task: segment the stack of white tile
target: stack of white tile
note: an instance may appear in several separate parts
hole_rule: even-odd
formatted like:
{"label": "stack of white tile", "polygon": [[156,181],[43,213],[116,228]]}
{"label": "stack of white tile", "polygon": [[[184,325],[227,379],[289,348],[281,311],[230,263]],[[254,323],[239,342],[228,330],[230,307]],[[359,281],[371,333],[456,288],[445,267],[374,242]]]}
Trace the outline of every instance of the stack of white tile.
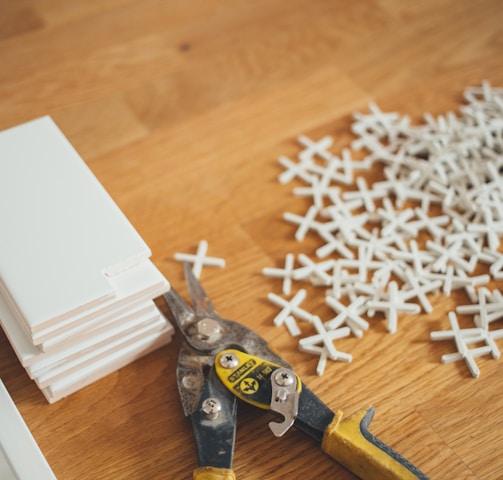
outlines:
{"label": "stack of white tile", "polygon": [[152,300],[169,290],[169,284],[149,259],[151,251],[49,116],[0,132],[0,322],[21,363],[49,401],[53,402],[104,376],[170,341],[173,329]]}

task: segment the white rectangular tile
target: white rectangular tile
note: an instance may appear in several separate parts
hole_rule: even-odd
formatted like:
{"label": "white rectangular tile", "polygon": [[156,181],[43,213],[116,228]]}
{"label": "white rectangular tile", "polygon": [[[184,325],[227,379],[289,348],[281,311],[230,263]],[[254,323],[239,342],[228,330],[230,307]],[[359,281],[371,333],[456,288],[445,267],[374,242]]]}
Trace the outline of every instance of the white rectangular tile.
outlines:
{"label": "white rectangular tile", "polygon": [[82,370],[86,369],[90,365],[110,356],[117,352],[155,332],[165,329],[167,322],[157,314],[153,314],[144,315],[144,320],[142,325],[134,327],[120,333],[113,338],[90,346],[89,348],[70,358],[64,359],[56,364],[49,365],[36,373],[35,380],[40,389],[65,378],[72,378]]}
{"label": "white rectangular tile", "polygon": [[76,343],[82,342],[93,330],[110,322],[118,321],[133,311],[137,310],[141,305],[155,297],[162,295],[169,287],[168,283],[149,260],[113,278],[114,280],[114,287],[117,291],[117,301],[106,307],[90,314],[79,322],[70,322],[58,329],[54,326],[39,347],[34,345],[13,314],[4,298],[0,294],[0,323],[8,338],[21,364],[26,367],[34,363],[46,353],[60,350]]}
{"label": "white rectangular tile", "polygon": [[0,223],[2,230],[0,237],[0,292],[11,300],[26,323],[27,331],[34,332],[111,299],[115,295],[108,278],[148,258],[152,252],[53,121],[47,116],[13,128],[0,132]]}
{"label": "white rectangular tile", "polygon": [[55,351],[46,352],[42,352],[33,363],[25,368],[31,378],[37,377],[45,370],[56,367],[60,364],[74,360],[86,353],[118,338],[125,334],[138,329],[146,323],[154,320],[159,317],[158,312],[151,300],[148,304],[144,304],[139,308],[121,317],[117,320],[111,321],[92,330],[88,334],[79,336],[79,341],[65,346]]}
{"label": "white rectangular tile", "polygon": [[72,331],[77,330],[79,325],[84,325],[84,327],[104,321],[104,318],[110,318],[117,315],[118,311],[128,308],[130,304],[136,300],[152,299],[161,295],[169,289],[169,283],[149,259],[109,279],[110,284],[116,294],[109,301],[75,316],[70,317],[46,328],[32,334],[31,339],[33,343],[40,346],[43,350],[48,350],[63,339],[73,334]]}
{"label": "white rectangular tile", "polygon": [[172,326],[162,330],[138,341],[124,349],[113,354],[106,358],[101,360],[95,364],[89,366],[75,374],[72,378],[57,382],[41,390],[51,404],[81,389],[144,356],[165,345],[171,341],[173,333]]}

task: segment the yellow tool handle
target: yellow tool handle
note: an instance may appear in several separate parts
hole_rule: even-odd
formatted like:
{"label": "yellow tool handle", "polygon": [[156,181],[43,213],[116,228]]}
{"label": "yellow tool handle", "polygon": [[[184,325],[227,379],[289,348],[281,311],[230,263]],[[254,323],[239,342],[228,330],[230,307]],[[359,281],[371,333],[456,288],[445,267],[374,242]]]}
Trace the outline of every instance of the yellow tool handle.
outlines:
{"label": "yellow tool handle", "polygon": [[205,467],[199,467],[194,470],[193,475],[193,480],[236,480],[234,472],[230,469],[225,468]]}
{"label": "yellow tool handle", "polygon": [[347,418],[343,418],[343,413],[338,411],[330,425],[325,430],[322,442],[322,450],[363,480],[424,480],[428,478],[408,461],[368,432],[368,426],[373,417],[374,408],[370,406],[359,411]]}

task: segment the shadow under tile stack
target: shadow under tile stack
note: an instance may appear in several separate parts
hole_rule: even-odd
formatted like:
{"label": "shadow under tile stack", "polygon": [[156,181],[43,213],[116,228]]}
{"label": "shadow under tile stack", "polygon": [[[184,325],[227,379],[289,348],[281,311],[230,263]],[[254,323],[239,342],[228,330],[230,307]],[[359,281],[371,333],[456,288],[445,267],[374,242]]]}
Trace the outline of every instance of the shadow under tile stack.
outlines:
{"label": "shadow under tile stack", "polygon": [[151,253],[149,248],[53,121],[47,116],[0,133],[0,222],[3,231],[0,237],[0,322],[22,365],[51,404],[165,344],[171,340],[173,329],[152,300],[169,290],[169,283],[150,260]]}

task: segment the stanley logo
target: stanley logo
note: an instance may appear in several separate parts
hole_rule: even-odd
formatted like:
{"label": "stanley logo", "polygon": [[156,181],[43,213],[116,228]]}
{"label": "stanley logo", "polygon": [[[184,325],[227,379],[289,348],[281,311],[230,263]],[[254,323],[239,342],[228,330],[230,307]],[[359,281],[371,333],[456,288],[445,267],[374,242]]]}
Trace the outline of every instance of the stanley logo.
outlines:
{"label": "stanley logo", "polygon": [[240,366],[235,370],[233,372],[228,378],[228,381],[233,384],[249,371],[256,365],[256,361],[252,359],[251,359],[247,361],[247,362]]}

